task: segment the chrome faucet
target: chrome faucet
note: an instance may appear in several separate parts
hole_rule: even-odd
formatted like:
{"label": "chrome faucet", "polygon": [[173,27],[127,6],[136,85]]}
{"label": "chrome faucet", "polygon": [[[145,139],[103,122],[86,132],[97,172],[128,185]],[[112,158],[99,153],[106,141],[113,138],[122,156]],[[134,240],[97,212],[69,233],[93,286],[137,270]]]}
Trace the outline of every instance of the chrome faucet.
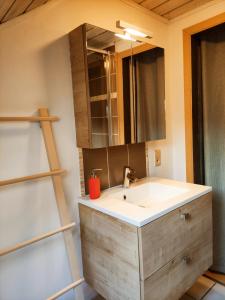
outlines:
{"label": "chrome faucet", "polygon": [[124,185],[123,183],[124,188],[129,188],[130,184],[131,183],[135,182],[137,179],[135,175],[135,170],[129,167],[130,166],[125,166],[124,169]]}

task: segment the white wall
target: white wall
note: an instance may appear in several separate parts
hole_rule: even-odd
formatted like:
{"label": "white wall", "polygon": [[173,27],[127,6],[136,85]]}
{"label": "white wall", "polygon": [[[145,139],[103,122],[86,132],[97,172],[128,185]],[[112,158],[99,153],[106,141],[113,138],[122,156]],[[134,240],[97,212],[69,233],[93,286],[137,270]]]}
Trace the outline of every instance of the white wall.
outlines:
{"label": "white wall", "polygon": [[[146,14],[118,0],[111,1],[93,0],[74,1],[70,0],[54,0],[44,6],[0,26],[0,115],[29,115],[35,113],[38,107],[47,106],[52,113],[61,116],[61,122],[53,124],[62,167],[68,169],[68,174],[65,178],[64,182],[66,194],[73,218],[77,219],[77,199],[80,194],[78,152],[76,147],[73,109],[72,88],[70,70],[69,51],[67,33],[81,24],[87,22],[109,29],[114,30],[116,20],[122,19],[148,29],[154,33],[152,43],[167,48],[167,26]],[[1,258],[0,263],[0,299],[9,300],[19,299],[28,300],[38,300],[43,299],[71,282],[62,236],[58,235],[42,242]],[[0,248],[9,246],[60,226],[57,214],[53,190],[50,178],[43,181],[18,185],[0,189]],[[48,170],[48,165],[40,130],[37,124],[7,124],[0,127],[0,178],[4,179]],[[85,299],[91,298],[91,291],[85,288]],[[68,292],[62,299],[72,299],[72,292]],[[78,254],[81,265],[79,242],[78,244]]]}

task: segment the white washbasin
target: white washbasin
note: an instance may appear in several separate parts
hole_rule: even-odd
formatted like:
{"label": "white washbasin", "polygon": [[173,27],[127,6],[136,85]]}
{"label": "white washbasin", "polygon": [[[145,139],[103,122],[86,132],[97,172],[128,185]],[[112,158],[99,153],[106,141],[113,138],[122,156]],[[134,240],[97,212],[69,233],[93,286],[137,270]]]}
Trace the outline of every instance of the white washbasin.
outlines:
{"label": "white washbasin", "polygon": [[189,189],[164,184],[150,181],[151,182],[144,183],[133,187],[127,188],[122,189],[121,191],[112,193],[111,195],[107,195],[106,197],[116,199],[122,201],[126,201],[132,204],[137,206],[146,208],[151,207],[155,205],[169,200],[174,197],[179,196],[189,191],[187,190]]}
{"label": "white washbasin", "polygon": [[182,206],[203,195],[211,191],[211,187],[193,184],[166,179],[158,178],[150,178],[148,177],[132,185],[130,188],[126,189],[121,186],[108,189],[103,192],[102,193],[100,198],[96,200],[90,200],[88,196],[79,200],[80,203],[111,216],[139,227],[144,225],[156,219],[177,208]]}

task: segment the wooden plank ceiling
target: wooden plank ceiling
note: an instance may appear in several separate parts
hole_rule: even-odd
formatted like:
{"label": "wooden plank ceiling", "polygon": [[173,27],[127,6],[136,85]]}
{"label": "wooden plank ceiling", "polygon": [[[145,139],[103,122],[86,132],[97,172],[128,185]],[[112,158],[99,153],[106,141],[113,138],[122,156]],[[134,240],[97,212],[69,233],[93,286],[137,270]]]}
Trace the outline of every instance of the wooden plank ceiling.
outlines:
{"label": "wooden plank ceiling", "polygon": [[[202,5],[213,0],[132,0],[141,6],[148,9],[153,12],[170,20]],[[29,11],[39,6],[44,4],[51,0],[0,0],[0,24],[5,22]]]}
{"label": "wooden plank ceiling", "polygon": [[212,0],[132,0],[137,3],[141,6],[146,8],[155,13],[170,20],[183,14],[202,5],[203,5]]}
{"label": "wooden plank ceiling", "polygon": [[38,7],[39,6],[44,4],[50,0],[0,0],[0,23],[3,23],[20,15],[30,11],[31,10]]}

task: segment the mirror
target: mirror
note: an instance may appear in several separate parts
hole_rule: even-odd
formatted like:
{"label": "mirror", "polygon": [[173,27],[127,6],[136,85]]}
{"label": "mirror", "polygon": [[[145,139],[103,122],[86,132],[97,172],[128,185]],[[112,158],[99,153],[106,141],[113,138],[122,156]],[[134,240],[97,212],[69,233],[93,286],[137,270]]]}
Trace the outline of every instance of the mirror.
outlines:
{"label": "mirror", "polygon": [[[84,62],[86,69],[87,109],[85,108],[89,114],[86,127],[88,127],[88,134],[85,143],[78,143],[78,146],[85,148],[99,148],[103,147],[156,140],[165,138],[165,89],[164,66],[164,49],[143,42],[126,40],[115,35],[115,33],[89,24],[85,24],[80,27],[83,38],[82,42],[85,48],[85,54],[86,58]],[[72,76],[81,78],[80,68],[72,61],[76,55],[74,44],[79,42],[78,36],[70,33]],[[81,96],[76,94],[77,84],[74,88],[75,114],[81,108],[76,105],[76,98]],[[76,120],[77,134],[78,140],[81,135],[86,134],[78,132],[81,125]],[[72,82],[77,83],[78,79]]]}
{"label": "mirror", "polygon": [[132,54],[122,58],[122,71],[121,69],[123,84],[123,97],[124,117],[123,121],[124,125],[124,137],[125,143],[135,143],[163,139],[165,138],[165,90],[164,67],[164,49],[157,47],[151,47],[148,45],[149,50],[143,49],[143,46],[138,46],[131,50]]}

